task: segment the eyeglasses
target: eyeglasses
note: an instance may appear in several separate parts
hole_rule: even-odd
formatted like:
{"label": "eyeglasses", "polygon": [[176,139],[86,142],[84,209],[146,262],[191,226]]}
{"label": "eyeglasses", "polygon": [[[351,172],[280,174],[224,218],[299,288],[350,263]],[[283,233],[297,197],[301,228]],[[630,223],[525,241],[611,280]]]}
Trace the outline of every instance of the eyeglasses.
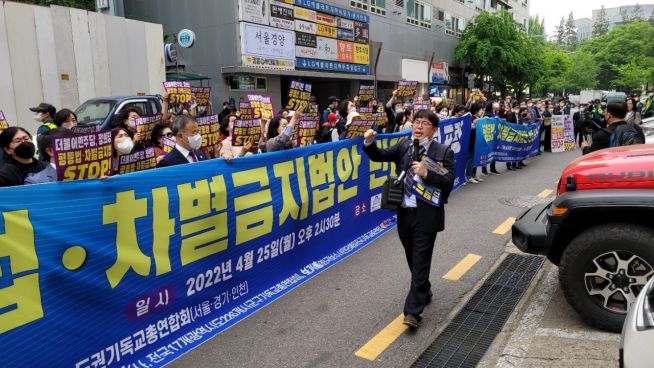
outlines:
{"label": "eyeglasses", "polygon": [[415,126],[421,126],[422,128],[429,127],[433,127],[432,123],[430,121],[426,120],[421,120],[419,121],[414,121],[413,124]]}
{"label": "eyeglasses", "polygon": [[19,144],[23,142],[31,142],[32,140],[31,138],[26,136],[27,137],[20,138],[16,138],[11,141],[11,143],[19,145],[17,144]]}
{"label": "eyeglasses", "polygon": [[174,136],[172,132],[170,132],[165,134],[161,134],[160,133],[159,138],[167,137],[168,138],[172,138]]}

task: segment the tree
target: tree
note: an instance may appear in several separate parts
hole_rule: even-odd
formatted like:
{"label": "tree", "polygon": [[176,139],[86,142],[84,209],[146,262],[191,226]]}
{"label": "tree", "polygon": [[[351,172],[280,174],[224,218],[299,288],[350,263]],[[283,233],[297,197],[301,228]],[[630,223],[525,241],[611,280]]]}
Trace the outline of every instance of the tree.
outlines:
{"label": "tree", "polygon": [[637,2],[634,8],[633,8],[631,16],[630,21],[634,21],[636,22],[645,20],[643,15],[643,11],[641,7]]}
{"label": "tree", "polygon": [[96,0],[14,0],[18,2],[33,4],[44,6],[56,5],[83,9],[91,11],[96,11]]}
{"label": "tree", "polygon": [[485,76],[490,76],[497,87],[504,92],[508,88],[512,87],[517,89],[539,78],[540,69],[536,44],[524,33],[519,31],[518,27],[511,14],[505,10],[501,10],[492,14],[485,12],[480,13],[466,28],[455,51],[455,59],[465,62],[475,75],[479,76],[478,86]]}
{"label": "tree", "polygon": [[602,5],[598,16],[593,25],[593,31],[592,33],[593,37],[601,36],[607,33],[609,28],[609,23],[606,17],[606,11],[604,5]]}
{"label": "tree", "polygon": [[547,43],[539,52],[541,56],[540,61],[542,65],[543,72],[539,79],[531,86],[532,92],[538,95],[546,95],[549,91],[556,94],[568,87],[565,83],[567,72],[571,65],[570,58],[565,51],[551,43]]}
{"label": "tree", "polygon": [[578,42],[576,27],[574,20],[573,13],[571,12],[565,25],[565,46],[569,51],[573,51],[576,49]]}
{"label": "tree", "polygon": [[566,37],[565,28],[565,19],[566,18],[562,17],[559,25],[555,27],[555,42],[558,46],[563,47],[565,46]]}
{"label": "tree", "polygon": [[536,40],[542,43],[546,41],[545,29],[544,20],[540,20],[538,14],[534,17],[530,17],[528,24],[528,34],[531,39]]}
{"label": "tree", "polygon": [[598,81],[597,77],[599,73],[599,66],[591,53],[583,51],[578,51],[572,55],[570,62],[570,67],[565,74],[563,84],[568,91],[578,92],[584,89],[594,89],[598,87]]}
{"label": "tree", "polygon": [[641,89],[651,77],[651,76],[654,71],[654,67],[641,65],[637,60],[633,59],[628,62],[629,63],[618,65],[613,65],[614,70],[618,73],[617,78],[611,81],[611,85],[613,88],[620,89],[626,92],[630,92]]}
{"label": "tree", "polygon": [[622,6],[619,11],[622,19],[623,23],[627,23],[631,21],[631,19],[626,8],[622,8]]}

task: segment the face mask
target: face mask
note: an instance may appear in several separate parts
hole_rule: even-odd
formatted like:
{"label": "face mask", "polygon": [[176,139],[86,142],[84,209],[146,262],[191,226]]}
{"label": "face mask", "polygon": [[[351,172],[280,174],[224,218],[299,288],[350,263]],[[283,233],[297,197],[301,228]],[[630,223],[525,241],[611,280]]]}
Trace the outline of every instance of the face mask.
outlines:
{"label": "face mask", "polygon": [[402,113],[406,110],[402,109],[397,109],[396,112],[396,114]]}
{"label": "face mask", "polygon": [[40,122],[42,121],[42,114],[39,112],[40,113],[36,113],[33,118],[35,121]]}
{"label": "face mask", "polygon": [[200,134],[196,134],[192,136],[189,136],[188,138],[188,142],[189,146],[193,149],[198,149],[201,147],[202,143],[202,137]]}
{"label": "face mask", "polygon": [[115,145],[115,147],[117,151],[120,155],[124,155],[129,154],[132,150],[134,146],[133,142],[130,138],[126,138],[126,139],[119,143]]}
{"label": "face mask", "polygon": [[523,114],[521,115],[523,118],[527,118],[528,116],[528,114]]}
{"label": "face mask", "polygon": [[529,107],[533,107],[533,104],[532,103],[528,103],[527,106]]}
{"label": "face mask", "polygon": [[31,142],[22,142],[16,147],[13,154],[20,158],[25,159],[33,158],[34,154],[35,156],[36,149],[35,145]]}
{"label": "face mask", "polygon": [[135,122],[135,120],[133,119],[128,119],[127,122],[127,126],[132,129],[136,127]]}
{"label": "face mask", "polygon": [[75,126],[76,126],[76,124],[71,122],[67,122],[62,124],[62,128],[69,129],[70,129]]}
{"label": "face mask", "polygon": [[514,110],[513,112],[516,114],[520,113],[519,112],[519,110]]}
{"label": "face mask", "polygon": [[551,113],[555,112],[554,111],[554,109],[549,109],[548,111]]}

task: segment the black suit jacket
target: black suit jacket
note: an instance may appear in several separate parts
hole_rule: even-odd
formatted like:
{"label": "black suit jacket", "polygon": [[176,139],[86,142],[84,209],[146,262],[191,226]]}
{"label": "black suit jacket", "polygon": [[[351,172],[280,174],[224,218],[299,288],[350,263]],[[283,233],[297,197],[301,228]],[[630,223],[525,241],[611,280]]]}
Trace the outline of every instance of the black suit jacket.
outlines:
{"label": "black suit jacket", "polygon": [[[425,183],[433,186],[441,190],[442,201],[441,206],[436,207],[417,198],[417,206],[419,222],[418,226],[418,230],[428,233],[438,232],[444,230],[444,206],[451,191],[454,183],[455,175],[455,165],[454,154],[452,150],[448,148],[442,160],[437,160],[436,154],[440,143],[433,141],[430,145],[427,156],[437,162],[442,162],[444,168],[448,170],[447,175],[440,175],[429,171],[427,177],[422,179]],[[363,150],[368,156],[371,161],[382,162],[393,162],[396,166],[396,174],[400,174],[403,171],[408,171],[413,161],[410,148],[412,141],[408,139],[403,139],[394,146],[384,149],[379,149],[375,143],[368,146],[364,145]],[[397,216],[401,215],[401,211],[399,211]]]}
{"label": "black suit jacket", "polygon": [[[189,162],[186,157],[175,147],[172,151],[165,155],[163,159],[159,163],[158,167],[164,167],[190,163]],[[205,154],[199,150],[193,150],[197,157],[198,161],[202,161],[206,160]]]}

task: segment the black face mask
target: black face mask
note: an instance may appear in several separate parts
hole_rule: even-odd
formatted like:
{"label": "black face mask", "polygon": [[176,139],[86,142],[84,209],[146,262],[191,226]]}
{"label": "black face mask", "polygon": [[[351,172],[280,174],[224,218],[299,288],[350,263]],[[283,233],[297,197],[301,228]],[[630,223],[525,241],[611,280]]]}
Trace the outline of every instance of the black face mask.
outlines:
{"label": "black face mask", "polygon": [[13,154],[20,158],[25,159],[33,158],[35,154],[36,150],[35,145],[31,142],[22,142],[16,147]]}
{"label": "black face mask", "polygon": [[528,116],[528,114],[523,114],[521,115],[523,118],[527,118]]}

